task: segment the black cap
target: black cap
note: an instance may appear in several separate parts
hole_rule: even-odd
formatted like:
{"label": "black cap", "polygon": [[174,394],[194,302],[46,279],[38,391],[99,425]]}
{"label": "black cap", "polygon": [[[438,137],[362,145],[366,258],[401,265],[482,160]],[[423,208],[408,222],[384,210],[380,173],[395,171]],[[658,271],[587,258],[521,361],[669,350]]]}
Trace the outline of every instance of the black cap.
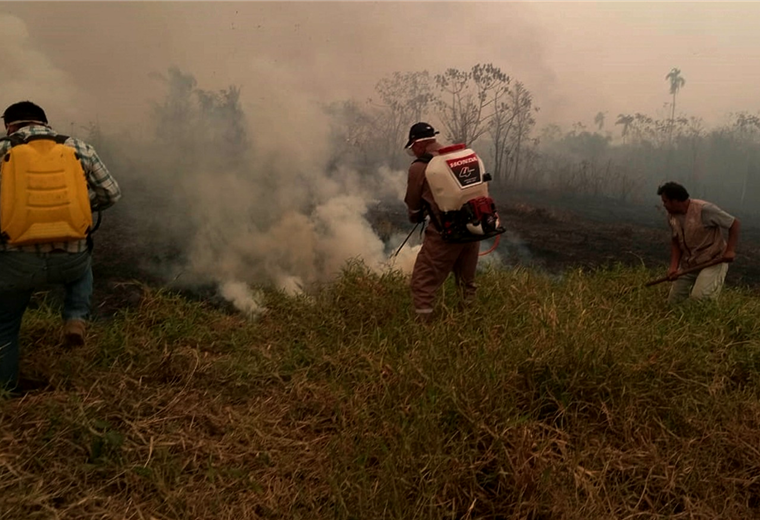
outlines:
{"label": "black cap", "polygon": [[6,124],[23,123],[34,123],[47,124],[48,122],[46,115],[43,109],[30,101],[21,101],[7,107],[2,116]]}
{"label": "black cap", "polygon": [[404,148],[408,148],[416,141],[422,139],[427,139],[432,138],[440,132],[435,130],[432,126],[427,123],[423,122],[419,122],[411,126],[409,133],[409,138],[407,143]]}

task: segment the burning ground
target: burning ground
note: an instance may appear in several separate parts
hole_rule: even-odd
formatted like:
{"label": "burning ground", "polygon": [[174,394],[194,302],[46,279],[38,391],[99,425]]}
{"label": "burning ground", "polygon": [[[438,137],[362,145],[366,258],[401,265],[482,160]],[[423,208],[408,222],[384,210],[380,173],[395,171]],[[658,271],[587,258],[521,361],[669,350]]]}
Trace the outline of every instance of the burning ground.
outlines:
{"label": "burning ground", "polygon": [[[608,267],[618,264],[650,268],[657,277],[663,273],[669,259],[669,236],[663,210],[654,197],[651,203],[636,204],[601,198],[562,197],[532,192],[513,193],[499,197],[501,219],[508,231],[503,235],[495,252],[481,260],[484,264],[489,259],[507,268],[522,266],[557,275],[579,267],[587,270]],[[176,243],[153,241],[147,248],[145,237],[139,237],[138,228],[130,223],[129,214],[115,210],[105,215],[103,224],[97,235],[94,265],[96,280],[95,315],[105,317],[121,308],[130,307],[138,302],[142,284],[157,286],[172,286],[196,297],[203,297],[220,304],[233,300],[234,296],[225,298],[213,284],[181,284],[182,273],[179,269],[169,276],[158,276],[157,265],[181,265],[184,253]],[[730,266],[726,285],[760,289],[760,231],[749,218],[743,219],[738,259]],[[402,206],[386,204],[370,207],[367,211],[367,221],[386,252],[396,250],[411,229]],[[415,246],[419,237],[416,231],[401,251],[407,254]],[[242,290],[243,298],[247,298],[248,290]],[[234,293],[234,286],[226,290]]]}

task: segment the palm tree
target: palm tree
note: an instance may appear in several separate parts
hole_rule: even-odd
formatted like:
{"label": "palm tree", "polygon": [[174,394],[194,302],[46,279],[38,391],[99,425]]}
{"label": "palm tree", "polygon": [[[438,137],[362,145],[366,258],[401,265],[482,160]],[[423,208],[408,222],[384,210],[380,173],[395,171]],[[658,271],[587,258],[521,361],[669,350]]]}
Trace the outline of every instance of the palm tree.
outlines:
{"label": "palm tree", "polygon": [[599,130],[602,130],[604,125],[605,119],[605,113],[600,111],[596,115],[594,119],[594,122],[597,126]]}
{"label": "palm tree", "polygon": [[622,132],[623,141],[625,144],[628,131],[630,126],[634,121],[634,116],[623,114],[619,114],[615,125],[620,125],[620,124],[624,125]]}
{"label": "palm tree", "polygon": [[671,133],[672,131],[672,127],[674,123],[674,119],[676,104],[676,96],[678,92],[685,84],[685,79],[681,75],[680,69],[676,68],[672,68],[670,72],[666,76],[666,80],[669,80],[670,84],[670,92],[673,97],[671,119]]}

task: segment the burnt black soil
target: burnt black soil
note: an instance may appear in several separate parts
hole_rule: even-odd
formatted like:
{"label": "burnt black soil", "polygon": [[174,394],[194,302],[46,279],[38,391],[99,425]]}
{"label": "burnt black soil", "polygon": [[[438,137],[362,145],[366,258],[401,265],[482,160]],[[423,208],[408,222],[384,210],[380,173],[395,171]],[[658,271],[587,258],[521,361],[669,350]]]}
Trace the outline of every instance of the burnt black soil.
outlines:
{"label": "burnt black soil", "polygon": [[[508,229],[513,229],[522,239],[535,258],[534,263],[554,272],[574,267],[596,268],[618,263],[631,266],[642,265],[665,273],[670,257],[670,235],[665,212],[656,196],[650,203],[625,203],[612,199],[589,199],[566,197],[550,197],[524,193],[509,195],[500,213]],[[727,275],[727,284],[760,290],[760,228],[755,224],[757,216],[745,215],[729,210],[742,222],[737,258],[732,264]]]}
{"label": "burnt black soil", "polygon": [[[669,260],[669,237],[664,211],[656,197],[648,203],[626,203],[614,199],[555,196],[532,192],[493,194],[497,201],[502,223],[509,231],[502,236],[497,251],[505,264],[527,266],[558,274],[573,268],[595,269],[620,264],[633,266],[642,265],[664,274]],[[105,214],[103,224],[97,234],[94,261],[95,286],[94,317],[105,317],[120,309],[134,307],[139,301],[144,287],[162,285],[162,281],[146,267],[176,260],[180,252],[174,244],[157,242],[137,233],[130,224],[127,213],[116,208]],[[748,287],[760,291],[760,227],[755,226],[747,215],[735,214],[742,222],[738,254],[727,275],[727,285]],[[405,234],[413,226],[406,221],[405,208],[399,207],[375,207],[370,210],[369,217],[382,239],[388,239],[392,232]]]}

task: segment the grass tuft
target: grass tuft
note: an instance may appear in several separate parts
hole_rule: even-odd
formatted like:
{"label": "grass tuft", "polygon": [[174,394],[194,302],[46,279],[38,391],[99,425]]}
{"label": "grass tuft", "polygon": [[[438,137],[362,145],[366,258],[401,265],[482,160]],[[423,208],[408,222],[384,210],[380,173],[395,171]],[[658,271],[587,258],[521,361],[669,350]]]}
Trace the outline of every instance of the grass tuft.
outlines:
{"label": "grass tuft", "polygon": [[752,518],[760,516],[760,302],[741,289],[727,289],[719,301],[666,306],[667,284],[644,288],[652,273],[643,268],[612,267],[594,271],[574,270],[554,278],[529,269],[486,269],[478,279],[480,289],[473,305],[461,310],[451,280],[442,289],[439,318],[428,327],[414,323],[406,279],[399,273],[374,274],[358,262],[348,265],[336,282],[295,298],[280,292],[266,293],[267,312],[255,321],[161,290],[144,287],[140,304],[90,328],[87,346],[69,352],[61,349],[59,316],[43,299],[24,319],[22,373],[50,381],[50,388],[13,399],[0,398],[0,517],[12,519],[344,518],[445,518]]}

